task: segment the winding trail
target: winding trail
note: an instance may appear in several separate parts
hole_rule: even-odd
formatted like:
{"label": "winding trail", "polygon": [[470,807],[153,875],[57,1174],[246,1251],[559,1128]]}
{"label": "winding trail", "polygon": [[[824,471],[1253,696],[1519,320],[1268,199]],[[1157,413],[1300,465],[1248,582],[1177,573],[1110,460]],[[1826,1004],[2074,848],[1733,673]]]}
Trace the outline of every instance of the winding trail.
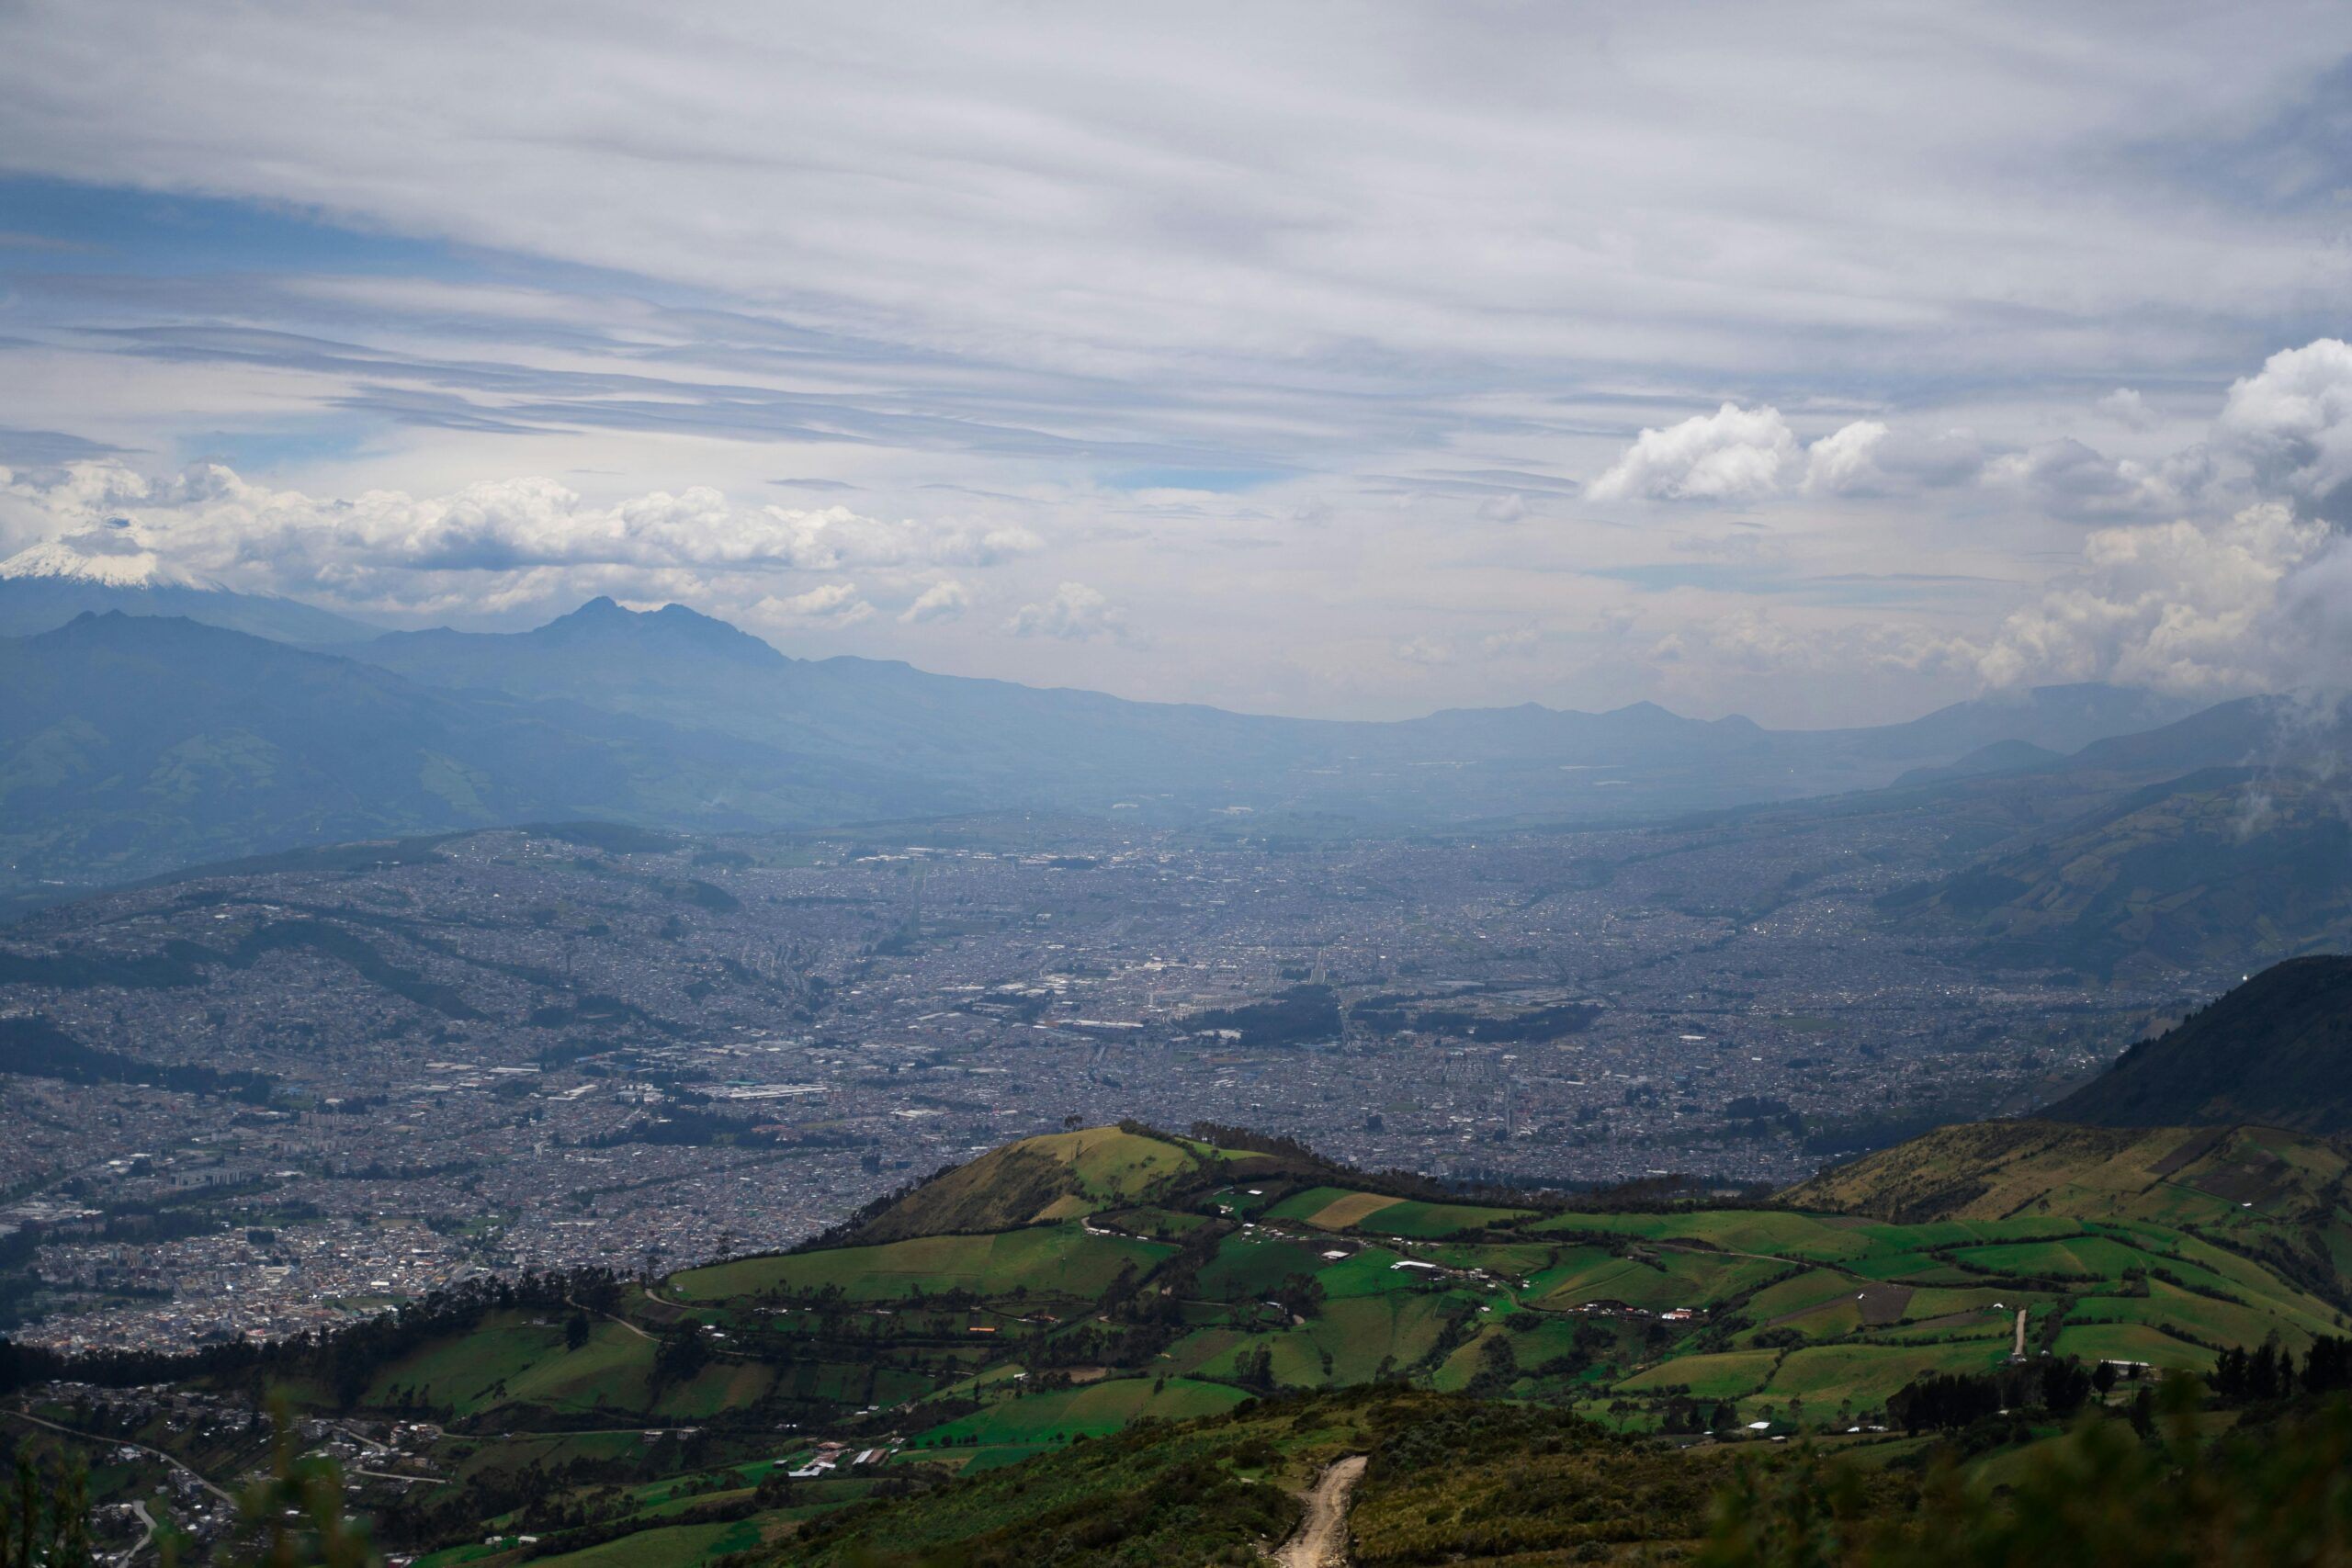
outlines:
{"label": "winding trail", "polygon": [[1337,1461],[1327,1469],[1306,1497],[1306,1513],[1297,1529],[1274,1554],[1273,1561],[1282,1568],[1344,1568],[1348,1561],[1348,1514],[1353,1490],[1365,1471],[1369,1456],[1354,1455]]}
{"label": "winding trail", "polygon": [[2028,1310],[2020,1307],[2016,1314],[2014,1337],[2013,1358],[2023,1359],[2026,1353],[2026,1337],[2028,1322]]}

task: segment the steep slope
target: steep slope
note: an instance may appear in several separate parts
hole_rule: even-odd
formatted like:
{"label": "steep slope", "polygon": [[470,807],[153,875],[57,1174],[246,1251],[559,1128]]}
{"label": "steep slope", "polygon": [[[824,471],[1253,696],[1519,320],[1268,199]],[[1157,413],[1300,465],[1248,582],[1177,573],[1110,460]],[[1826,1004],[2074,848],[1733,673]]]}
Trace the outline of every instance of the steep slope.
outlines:
{"label": "steep slope", "polygon": [[2103,1075],[2048,1109],[2051,1118],[2098,1126],[2134,1127],[2251,1122],[2310,1133],[2338,1134],[2352,1131],[2352,957],[2312,956],[2279,964],[2234,988],[2169,1032],[2133,1045]]}
{"label": "steep slope", "polygon": [[2150,1226],[2219,1245],[2236,1257],[2257,1262],[2273,1276],[2340,1308],[2352,1303],[2352,1170],[2342,1149],[2325,1141],[2269,1126],[2120,1128],[2089,1126],[2043,1118],[1947,1127],[1823,1173],[1781,1195],[1793,1206],[1909,1225],[2073,1221],[2086,1226],[2126,1227],[2135,1235]]}
{"label": "steep slope", "polygon": [[38,637],[0,640],[0,849],[18,885],[125,880],[187,864],[316,843],[503,823],[588,818],[719,827],[769,826],[833,818],[880,803],[915,810],[937,797],[875,770],[793,757],[752,743],[571,705],[433,691],[368,666],[179,619],[89,615]]}
{"label": "steep slope", "polygon": [[[2136,790],[1936,884],[1917,886],[1882,900],[1882,907],[1917,929],[1962,931],[1975,938],[1977,959],[1998,967],[2069,969],[2107,978],[2124,974],[2143,978],[2239,971],[2321,948],[2352,945],[2352,836],[2333,787],[2312,776],[2231,768],[2205,770]],[[2014,786],[2030,792],[2043,782],[2028,777]]]}

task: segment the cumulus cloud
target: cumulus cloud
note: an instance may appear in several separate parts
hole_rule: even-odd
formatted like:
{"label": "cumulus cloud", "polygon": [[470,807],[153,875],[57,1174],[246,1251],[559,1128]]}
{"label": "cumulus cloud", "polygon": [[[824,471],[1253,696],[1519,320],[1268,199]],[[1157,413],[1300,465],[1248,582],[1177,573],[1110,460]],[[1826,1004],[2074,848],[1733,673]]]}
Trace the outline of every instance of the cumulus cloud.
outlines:
{"label": "cumulus cloud", "polygon": [[2157,421],[2154,412],[2148,408],[2142,394],[2134,389],[2120,388],[2098,400],[2096,406],[2099,412],[2116,423],[2134,431],[2143,431],[2152,428]]}
{"label": "cumulus cloud", "polygon": [[1065,581],[1045,601],[1022,605],[1008,624],[1008,630],[1020,637],[1044,636],[1070,640],[1090,640],[1102,637],[1121,638],[1126,635],[1125,613],[1110,604],[1102,593],[1081,582]]}
{"label": "cumulus cloud", "polygon": [[2332,337],[2270,355],[2260,372],[2233,383],[2217,423],[2216,439],[2233,455],[2246,462],[2265,492],[2294,501],[2306,513],[2340,524],[2352,523],[2352,346]]}
{"label": "cumulus cloud", "polygon": [[1874,421],[1853,422],[1806,447],[1800,443],[1776,408],[1768,405],[1747,410],[1727,400],[1713,414],[1696,416],[1663,429],[1645,428],[1610,468],[1590,485],[1588,494],[1600,501],[1632,499],[1736,502],[1759,500],[1796,485],[1811,492],[1849,489],[1872,472],[1872,456],[1889,435],[1888,426]]}
{"label": "cumulus cloud", "polygon": [[825,583],[797,595],[762,600],[758,609],[798,620],[825,623],[838,626],[854,625],[875,615],[873,606],[859,597],[855,582]]}
{"label": "cumulus cloud", "polygon": [[1815,492],[1833,492],[1854,488],[1875,471],[1874,454],[1888,441],[1890,427],[1877,421],[1860,421],[1849,424],[1815,443],[1807,451],[1804,489]]}
{"label": "cumulus cloud", "polygon": [[2281,615],[2282,602],[2306,604],[2315,585],[2306,572],[2322,566],[2340,574],[2341,546],[2325,524],[2298,517],[2288,506],[2273,501],[2248,507],[2224,521],[2204,526],[2188,520],[2098,529],[2086,539],[2081,567],[2048,589],[2038,602],[2012,614],[1976,661],[1981,675],[1996,687],[2041,681],[2102,680],[2183,694],[2216,695],[2297,684],[2315,674],[2307,655],[2317,624]]}
{"label": "cumulus cloud", "polygon": [[961,616],[969,607],[971,601],[969,591],[958,581],[946,579],[928,586],[897,618],[903,625],[925,624],[954,619]]}
{"label": "cumulus cloud", "polygon": [[1695,416],[1663,429],[1644,428],[1621,457],[1589,487],[1588,494],[1600,502],[1631,499],[1739,501],[1767,496],[1781,488],[1782,471],[1799,461],[1800,446],[1777,410],[1769,405],[1747,411],[1727,400],[1713,414]]}

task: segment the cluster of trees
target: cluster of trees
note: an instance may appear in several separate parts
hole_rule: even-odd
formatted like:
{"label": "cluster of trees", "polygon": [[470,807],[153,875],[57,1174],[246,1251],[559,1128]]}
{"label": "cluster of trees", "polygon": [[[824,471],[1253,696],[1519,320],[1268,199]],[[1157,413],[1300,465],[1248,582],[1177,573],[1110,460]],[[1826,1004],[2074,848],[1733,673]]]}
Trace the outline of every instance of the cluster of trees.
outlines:
{"label": "cluster of trees", "polygon": [[2288,1563],[2335,1568],[2352,1562],[2352,1409],[2339,1399],[2290,1423],[2202,1441],[2197,1427],[2198,1393],[2191,1379],[2165,1381],[2165,1435],[2158,1441],[2115,1420],[2087,1417],[2061,1443],[2015,1475],[2000,1494],[1967,1485],[1955,1469],[1931,1472],[1915,1508],[1873,1507],[1867,1476],[1809,1454],[1790,1455],[1778,1468],[1749,1466],[1719,1499],[1714,1531],[1697,1560],[1706,1568],[1978,1568],[1996,1564],[2129,1565],[2132,1568],[2270,1568]]}
{"label": "cluster of trees", "polygon": [[2352,1339],[2330,1337],[2316,1339],[2299,1371],[2292,1352],[2270,1342],[2251,1352],[2236,1346],[2222,1351],[2214,1372],[2213,1388],[2223,1399],[2234,1402],[2257,1402],[2289,1397],[2299,1392],[2329,1393],[2352,1389]]}
{"label": "cluster of trees", "polygon": [[88,1529],[89,1508],[85,1473],[77,1469],[60,1475],[40,1473],[27,1456],[18,1456],[12,1486],[0,1487],[0,1568],[93,1568],[96,1559]]}
{"label": "cluster of trees", "polygon": [[[1963,1427],[2007,1410],[2038,1407],[2062,1417],[2071,1416],[2084,1405],[2101,1382],[2075,1359],[2048,1358],[1985,1373],[1930,1373],[1905,1385],[1887,1401],[1888,1415],[1907,1432]],[[2109,1388],[2114,1381],[2111,1368],[2101,1367]]]}

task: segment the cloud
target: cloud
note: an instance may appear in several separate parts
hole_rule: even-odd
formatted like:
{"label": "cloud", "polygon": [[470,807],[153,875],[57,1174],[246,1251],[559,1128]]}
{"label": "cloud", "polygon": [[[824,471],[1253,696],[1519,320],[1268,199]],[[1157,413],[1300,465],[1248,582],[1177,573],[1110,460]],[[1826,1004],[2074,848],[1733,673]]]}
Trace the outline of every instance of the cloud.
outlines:
{"label": "cloud", "polygon": [[959,618],[969,607],[972,599],[969,591],[959,581],[949,578],[930,585],[897,617],[899,622],[908,625],[925,624]]}
{"label": "cloud", "polygon": [[1022,637],[1042,636],[1069,640],[1118,639],[1126,636],[1125,613],[1109,604],[1102,593],[1082,583],[1064,581],[1046,601],[1022,605],[1008,624],[1008,630]]}
{"label": "cloud", "polygon": [[2324,337],[2300,348],[2272,355],[2258,373],[2233,383],[2217,423],[2216,438],[2226,451],[2248,463],[2265,493],[2290,499],[2304,512],[2340,524],[2352,523],[2352,344]]}
{"label": "cloud", "polygon": [[1480,647],[1483,656],[1489,660],[1510,658],[1532,658],[1538,652],[1542,639],[1540,632],[1535,627],[1520,627],[1487,635],[1481,640]]}
{"label": "cloud", "polygon": [[820,585],[799,594],[782,598],[771,597],[761,602],[758,609],[801,621],[821,622],[837,626],[846,626],[869,618],[876,613],[873,606],[859,597],[855,583],[843,581]]}
{"label": "cloud", "polygon": [[2215,479],[2215,467],[2206,447],[2194,446],[2154,463],[2111,458],[2073,437],[2064,437],[1992,459],[1984,469],[1985,484],[2013,491],[2047,514],[2079,520],[2154,515],[2194,505]]}
{"label": "cloud", "polygon": [[[2340,671],[2312,665],[2309,656],[2314,637],[2327,634],[2333,624],[2319,609],[2328,584],[2343,578],[2341,544],[2324,524],[2299,518],[2282,502],[2250,505],[2224,521],[2204,525],[2188,520],[2102,528],[2086,536],[2080,568],[2047,590],[2036,604],[2014,612],[1975,661],[1984,680],[1998,688],[2038,682],[2100,680],[2184,694],[2219,695],[2286,687]],[[2301,615],[2281,615],[2282,606],[2301,606]]]}
{"label": "cloud", "polygon": [[1450,644],[1442,639],[1421,634],[1399,643],[1392,650],[1399,661],[1427,667],[1438,667],[1451,663],[1454,653]]}
{"label": "cloud", "polygon": [[1726,400],[1714,414],[1695,416],[1664,429],[1645,428],[1619,459],[1589,487],[1588,494],[1603,502],[1628,499],[1736,501],[1759,498],[1780,490],[1782,471],[1799,462],[1800,446],[1776,409],[1767,406],[1749,411]]}
{"label": "cloud", "polygon": [[1695,416],[1663,429],[1646,428],[1587,491],[1594,500],[1761,501],[1796,484],[1808,491],[1826,492],[1855,488],[1873,473],[1872,455],[1889,439],[1889,427],[1875,421],[1854,422],[1804,447],[1776,409],[1766,405],[1749,411],[1727,400],[1713,414]]}
{"label": "cloud", "polygon": [[535,477],[481,482],[438,497],[380,490],[333,500],[252,483],[221,464],[199,464],[169,478],[153,478],[117,462],[76,464],[50,483],[17,475],[0,491],[11,534],[36,538],[89,537],[109,530],[108,553],[150,552],[165,570],[264,591],[399,605],[449,594],[455,579],[494,577],[514,582],[548,570],[755,579],[785,573],[986,568],[1037,552],[1043,542],[1026,527],[876,518],[842,507],[740,506],[712,487],[650,492],[597,505],[555,479]]}
{"label": "cloud", "polygon": [[2131,430],[2144,431],[2153,428],[2157,422],[2155,412],[2148,407],[2139,390],[2127,388],[2120,388],[2097,400],[2096,407],[2101,414]]}
{"label": "cloud", "polygon": [[1889,440],[1889,426],[1875,421],[1858,421],[1816,442],[1808,449],[1804,487],[1808,492],[1835,492],[1858,487],[1875,471],[1874,454]]}

